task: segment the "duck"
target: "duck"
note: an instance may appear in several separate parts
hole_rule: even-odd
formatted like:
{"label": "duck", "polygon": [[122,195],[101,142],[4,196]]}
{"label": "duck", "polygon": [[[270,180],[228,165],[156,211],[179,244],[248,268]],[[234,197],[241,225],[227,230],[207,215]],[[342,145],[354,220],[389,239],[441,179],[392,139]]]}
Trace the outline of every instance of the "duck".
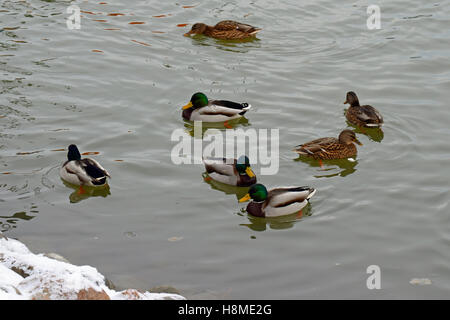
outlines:
{"label": "duck", "polygon": [[373,107],[369,105],[365,105],[361,106],[359,103],[359,100],[356,94],[352,91],[346,93],[346,100],[343,104],[350,104],[350,107],[347,109],[345,114],[347,119],[351,124],[356,125],[362,127],[376,128],[380,128],[384,122],[382,116],[378,110]]}
{"label": "duck", "polygon": [[308,203],[310,198],[316,193],[316,189],[307,186],[299,187],[280,187],[274,188],[268,191],[266,187],[262,184],[257,183],[251,186],[248,193],[238,201],[243,202],[253,199],[247,206],[246,210],[250,215],[258,217],[277,217],[291,214],[301,211]]}
{"label": "duck", "polygon": [[357,149],[354,143],[361,145],[363,144],[357,139],[355,134],[352,130],[346,129],[341,132],[338,138],[328,137],[321,138],[296,146],[292,151],[304,156],[310,157],[314,159],[325,160],[349,158],[355,156],[357,153]]}
{"label": "duck", "polygon": [[247,156],[243,155],[237,159],[215,158],[204,158],[203,161],[206,171],[210,178],[225,184],[240,187],[249,187],[257,182],[256,176],[252,170],[250,166],[250,162]]}
{"label": "duck", "polygon": [[246,24],[230,20],[219,21],[215,26],[210,26],[203,23],[195,23],[192,27],[190,31],[183,35],[188,37],[192,34],[202,34],[214,38],[224,40],[240,40],[255,37],[256,34],[263,29]]}
{"label": "duck", "polygon": [[81,158],[80,152],[75,144],[71,144],[68,148],[67,160],[60,169],[60,177],[65,181],[74,185],[85,186],[104,186],[107,181],[107,177],[110,178],[109,174],[96,160],[89,158]]}
{"label": "duck", "polygon": [[247,103],[239,103],[223,100],[209,100],[207,96],[204,93],[198,92],[193,94],[188,104],[182,107],[182,117],[187,120],[192,121],[215,122],[225,122],[240,118],[251,108],[251,105]]}

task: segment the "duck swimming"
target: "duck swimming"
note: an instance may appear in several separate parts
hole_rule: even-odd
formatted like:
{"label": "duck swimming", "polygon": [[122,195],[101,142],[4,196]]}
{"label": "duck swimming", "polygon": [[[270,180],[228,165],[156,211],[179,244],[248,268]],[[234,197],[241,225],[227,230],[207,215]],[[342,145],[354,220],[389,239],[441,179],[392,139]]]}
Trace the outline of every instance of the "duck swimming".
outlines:
{"label": "duck swimming", "polygon": [[108,177],[110,177],[109,173],[94,159],[86,158],[81,159],[81,155],[76,145],[72,144],[68,148],[68,160],[63,165],[60,170],[60,177],[65,181],[74,185],[99,186],[105,185]]}
{"label": "duck swimming", "polygon": [[339,159],[352,157],[357,154],[357,149],[354,143],[361,145],[363,144],[357,139],[355,134],[353,131],[346,129],[341,132],[338,138],[330,137],[321,138],[302,144],[291,150],[297,153],[315,159]]}
{"label": "duck swimming", "polygon": [[382,126],[383,122],[383,118],[377,109],[371,106],[367,105],[360,106],[358,97],[355,92],[349,91],[346,96],[346,100],[343,104],[350,104],[350,107],[347,109],[345,114],[347,119],[351,124],[363,127],[378,128]]}
{"label": "duck swimming", "polygon": [[218,23],[214,26],[210,26],[203,23],[195,23],[192,27],[190,31],[184,34],[185,36],[189,36],[192,34],[201,34],[218,39],[227,40],[237,40],[246,39],[254,36],[263,29],[250,26],[252,25],[245,24],[230,20],[226,20]]}
{"label": "duck swimming", "polygon": [[213,158],[207,158],[203,160],[206,170],[209,176],[213,179],[222,183],[235,186],[242,187],[249,187],[257,182],[256,176],[252,170],[250,166],[249,160],[247,156],[242,156],[237,159]]}
{"label": "duck swimming", "polygon": [[239,103],[223,100],[209,100],[205,94],[198,91],[197,93],[193,94],[188,104],[182,107],[182,117],[187,120],[192,121],[215,122],[224,122],[236,119],[242,117],[251,107],[251,105],[247,103]]}
{"label": "duck swimming", "polygon": [[305,186],[303,187],[280,187],[272,189],[269,192],[263,184],[255,184],[250,187],[248,194],[239,200],[240,203],[252,199],[252,201],[248,204],[246,209],[249,214],[259,217],[275,217],[292,214],[298,212],[308,204],[310,198],[315,194],[316,190],[313,188]]}

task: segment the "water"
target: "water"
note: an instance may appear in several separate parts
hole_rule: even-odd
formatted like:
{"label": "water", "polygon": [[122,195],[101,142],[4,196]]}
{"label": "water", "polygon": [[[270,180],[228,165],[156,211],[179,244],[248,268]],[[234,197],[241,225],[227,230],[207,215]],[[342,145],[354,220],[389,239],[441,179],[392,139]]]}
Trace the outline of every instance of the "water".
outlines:
{"label": "water", "polygon": [[[95,266],[119,287],[147,289],[162,285],[172,285],[189,298],[260,299],[347,298],[449,298],[450,291],[449,140],[448,112],[449,90],[449,1],[377,1],[381,9],[381,30],[368,30],[366,26],[368,1],[337,3],[333,1],[227,1],[170,2],[150,1],[75,1],[83,10],[80,30],[68,30],[65,20],[68,1],[4,1],[0,8],[0,65],[2,77],[0,91],[0,227],[7,236],[19,238],[35,252],[58,252],[75,264]],[[258,177],[267,185],[313,185],[318,191],[300,220],[293,217],[271,220],[248,217],[235,195],[202,180],[202,165],[173,165],[170,156],[172,131],[186,126],[179,110],[197,90],[211,97],[249,103],[253,106],[240,128],[280,128],[280,169],[277,175]],[[325,164],[323,169],[316,164],[298,160],[291,149],[302,142],[325,136],[335,136],[347,126],[344,115],[345,92],[352,90],[358,94],[361,102],[377,107],[386,119],[382,134],[357,135],[362,144],[355,162]],[[80,197],[59,179],[58,168],[65,159],[67,145],[75,142],[83,152],[99,152],[91,156],[101,162],[112,175],[109,192]],[[182,37],[189,28],[177,24],[204,22],[211,24],[224,19],[233,19],[264,28],[257,40],[241,43]],[[367,266],[378,265],[381,269],[381,290],[367,290]],[[412,278],[430,278],[431,285],[410,285]]]}

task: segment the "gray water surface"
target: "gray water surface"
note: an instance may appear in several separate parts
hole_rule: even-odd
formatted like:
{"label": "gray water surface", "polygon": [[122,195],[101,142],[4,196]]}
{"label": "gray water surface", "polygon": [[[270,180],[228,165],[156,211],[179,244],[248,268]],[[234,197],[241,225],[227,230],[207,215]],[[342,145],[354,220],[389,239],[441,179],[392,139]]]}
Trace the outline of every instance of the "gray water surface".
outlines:
{"label": "gray water surface", "polygon": [[[449,140],[450,60],[450,1],[376,1],[381,9],[381,30],[368,30],[366,25],[368,1],[190,1],[93,1],[4,1],[0,5],[0,226],[6,236],[19,238],[34,252],[58,252],[75,264],[95,266],[120,288],[146,289],[162,285],[172,285],[188,298],[226,299],[385,298],[450,298]],[[279,128],[280,140],[280,168],[277,175],[258,176],[265,185],[313,185],[318,191],[301,218],[261,219],[249,217],[235,195],[203,180],[203,165],[173,165],[170,154],[175,143],[170,140],[173,130],[186,127],[186,137],[192,138],[179,110],[199,90],[212,98],[251,103],[253,107],[246,115],[247,121],[236,127],[260,129]],[[347,127],[344,114],[345,93],[353,89],[363,104],[371,104],[382,112],[385,122],[382,133],[357,135],[363,144],[354,163],[320,165],[299,160],[291,148],[303,142],[325,136],[334,136]],[[101,163],[112,175],[108,192],[82,197],[60,180],[57,170],[66,158],[66,147],[73,142]],[[212,24],[229,18],[264,28],[255,41],[229,42],[200,37],[190,38],[181,36],[190,28],[176,25],[199,22]],[[65,19],[68,4],[78,4],[82,11],[81,30],[68,30]],[[366,268],[372,264],[381,267],[381,290],[368,290]],[[410,285],[412,278],[430,278],[431,285]]]}

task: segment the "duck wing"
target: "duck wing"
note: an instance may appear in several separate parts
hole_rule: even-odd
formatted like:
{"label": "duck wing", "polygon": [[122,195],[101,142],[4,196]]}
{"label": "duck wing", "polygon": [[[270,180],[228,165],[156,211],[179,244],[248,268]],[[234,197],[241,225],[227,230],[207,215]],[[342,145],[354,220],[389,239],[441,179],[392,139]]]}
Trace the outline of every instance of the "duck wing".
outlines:
{"label": "duck wing", "polygon": [[226,20],[218,23],[214,26],[214,29],[222,31],[238,30],[242,32],[250,34],[254,34],[262,30],[248,24],[241,23],[234,21],[230,20]]}
{"label": "duck wing", "polygon": [[209,173],[215,172],[222,175],[233,176],[231,175],[236,175],[235,165],[236,161],[235,159],[217,158],[213,158],[209,157],[211,158],[204,158],[203,161],[206,171]]}
{"label": "duck wing", "polygon": [[269,191],[268,196],[268,200],[267,202],[269,206],[277,208],[284,207],[288,206],[296,202],[303,202],[307,200],[313,196],[315,192],[315,189],[307,186],[300,187],[285,187],[275,188]]}
{"label": "duck wing", "polygon": [[383,123],[383,118],[379,112],[373,107],[369,105],[366,105],[358,107],[356,114],[356,116],[359,120],[364,122],[368,124],[378,124]]}
{"label": "duck wing", "polygon": [[293,151],[294,151],[300,154],[311,155],[322,152],[327,152],[327,150],[334,150],[338,149],[343,146],[339,143],[338,139],[330,137],[325,137],[327,138],[321,138],[305,143],[294,148]]}
{"label": "duck wing", "polygon": [[247,103],[237,103],[229,101],[223,100],[211,100],[208,105],[204,107],[199,109],[199,113],[205,115],[225,115],[230,117],[236,115],[242,115],[252,107]]}

